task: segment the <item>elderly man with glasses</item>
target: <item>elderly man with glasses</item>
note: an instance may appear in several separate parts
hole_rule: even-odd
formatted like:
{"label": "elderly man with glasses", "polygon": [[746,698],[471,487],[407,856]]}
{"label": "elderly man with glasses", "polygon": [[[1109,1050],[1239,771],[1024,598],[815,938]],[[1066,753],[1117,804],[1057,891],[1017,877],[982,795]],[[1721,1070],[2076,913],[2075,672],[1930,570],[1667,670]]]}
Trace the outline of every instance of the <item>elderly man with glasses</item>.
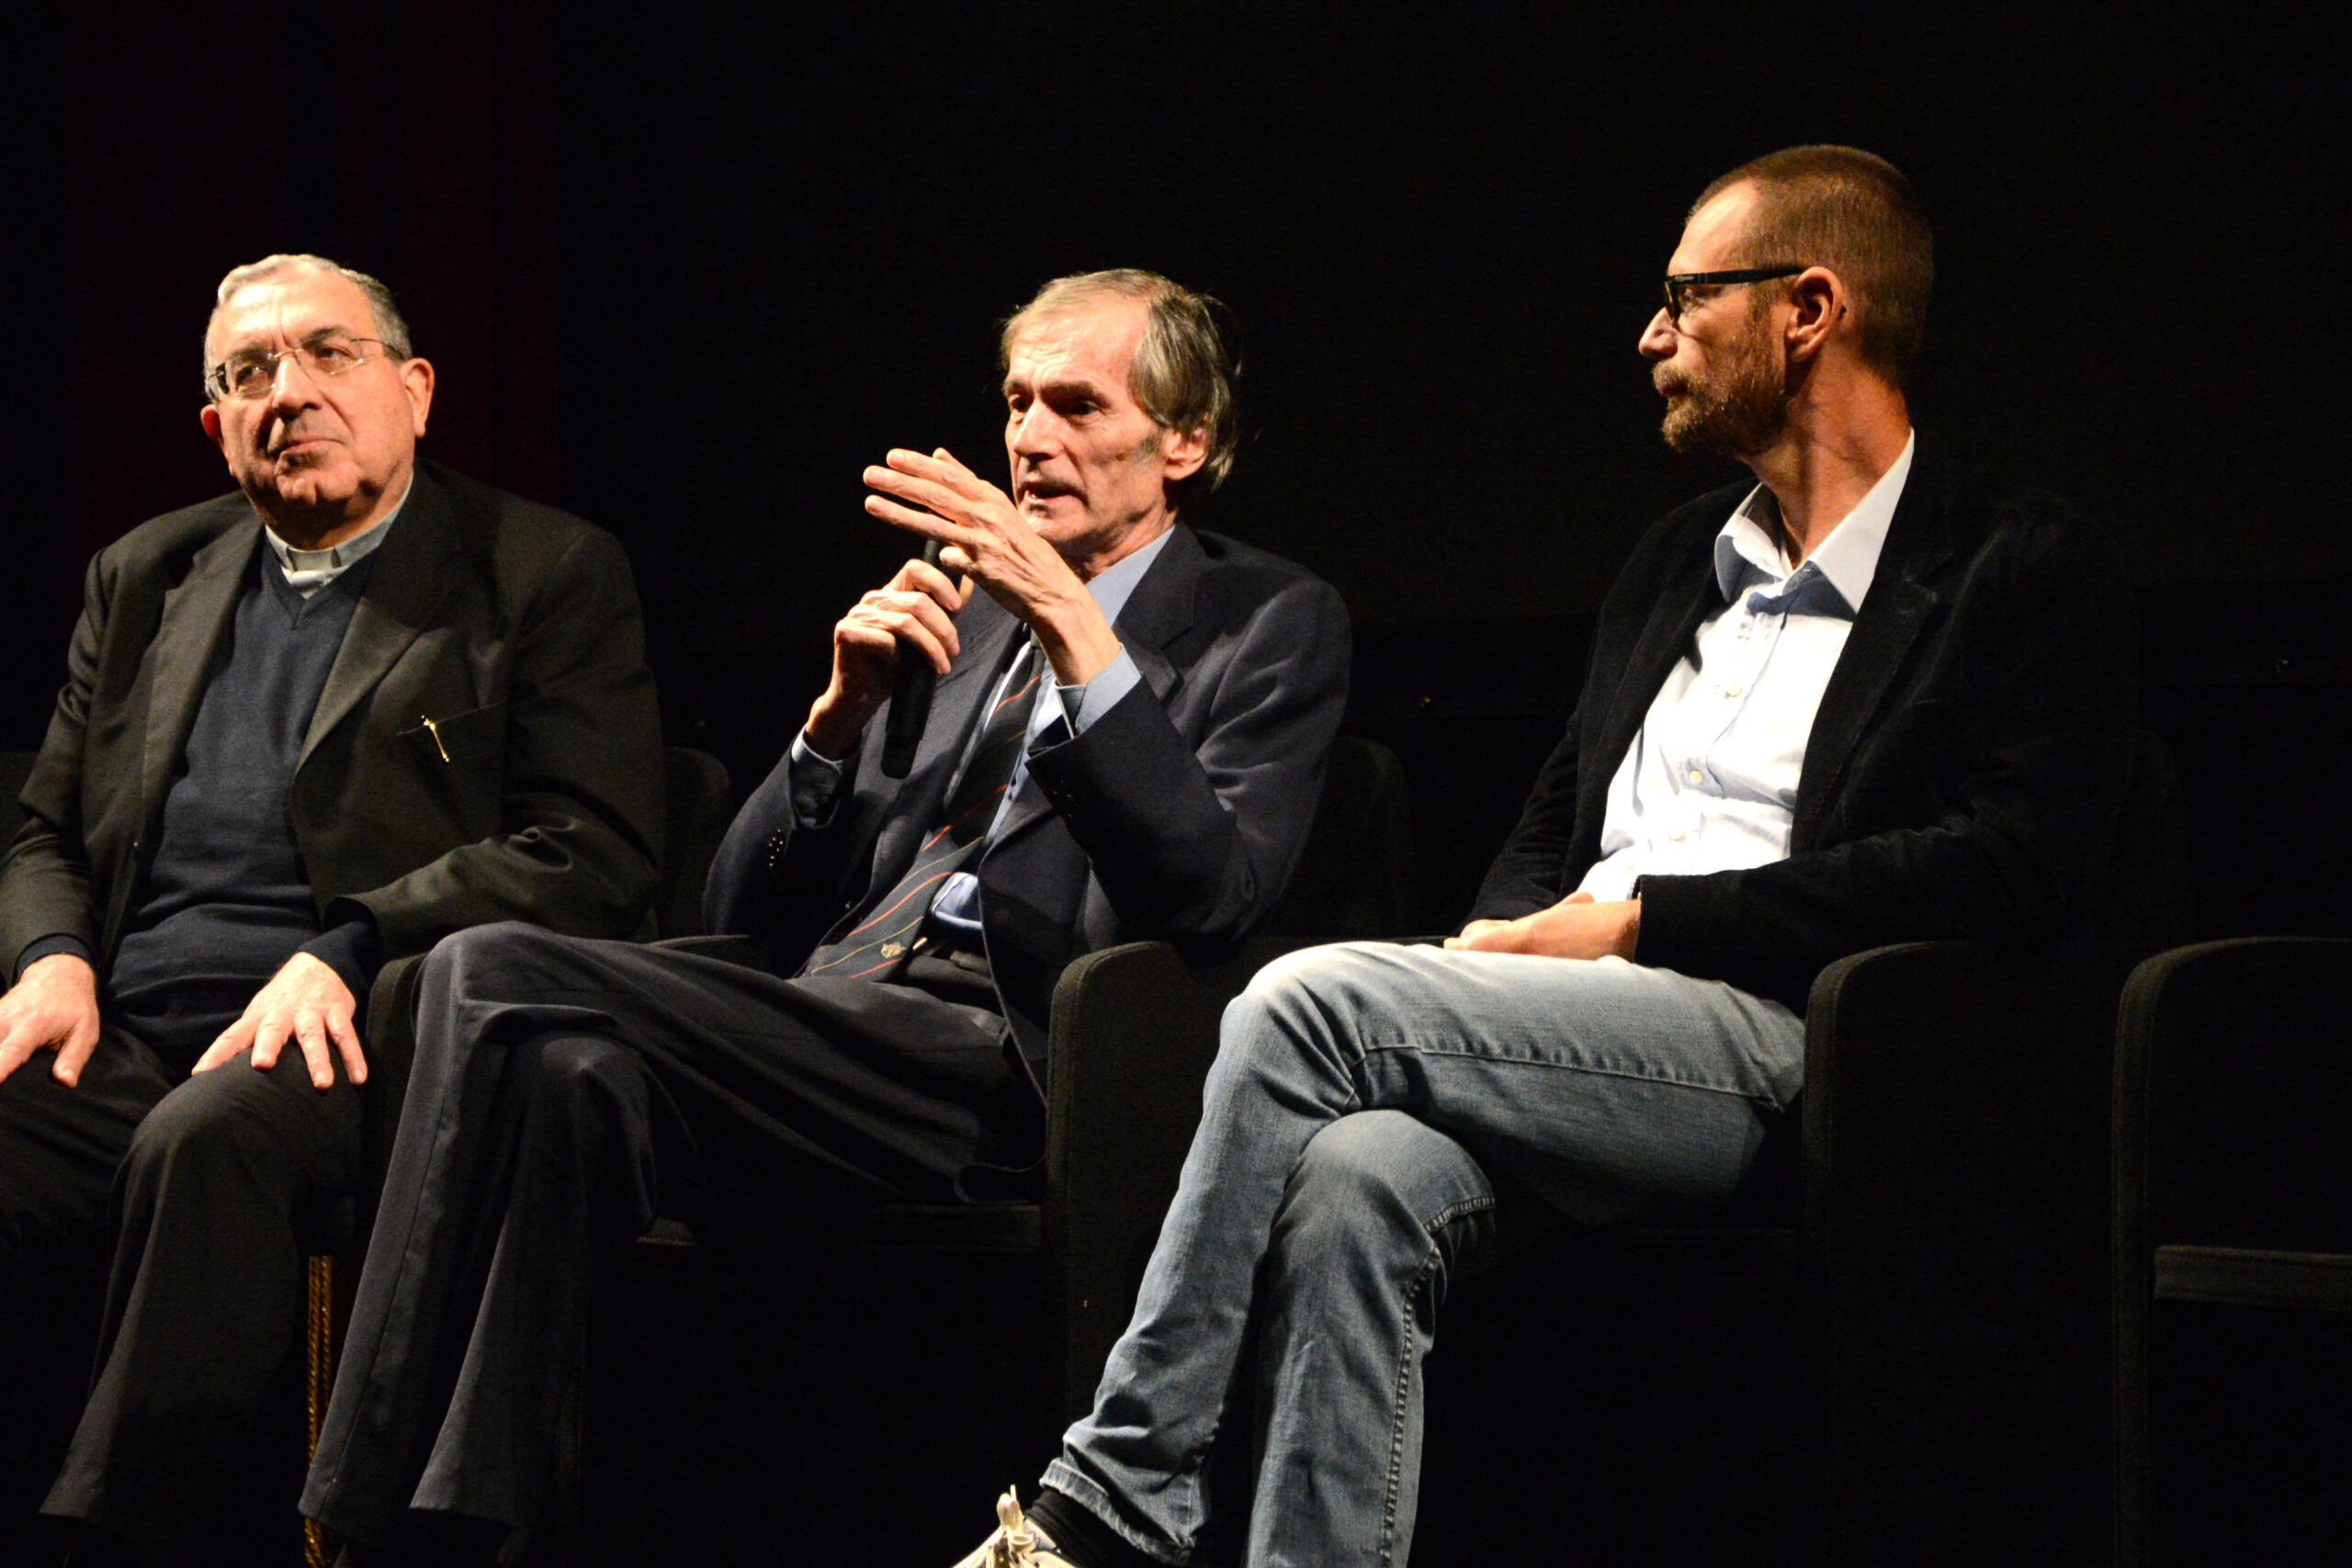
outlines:
{"label": "elderly man with glasses", "polygon": [[[660,848],[659,728],[633,583],[616,541],[584,523],[418,462],[435,381],[382,284],[320,257],[276,255],[229,273],[207,329],[204,424],[241,491],[151,520],[94,559],[62,691],[0,882],[0,1324],[9,1346],[4,1407],[11,1540],[53,1474],[44,1511],[77,1523],[75,1561],[209,1562],[220,1498],[254,1468],[243,1443],[300,1330],[302,1240],[347,1215],[361,1185],[369,1097],[397,1093],[397,1065],[372,1062],[362,1032],[369,981],[382,963],[477,922],[519,918],[583,935],[628,934],[650,900]],[[96,1380],[63,1461],[30,1368],[83,1375],[100,1303]]]}
{"label": "elderly man with glasses", "polygon": [[[1670,512],[1642,537],[1602,607],[1579,705],[1460,932],[1442,947],[1353,944],[1306,951],[1268,967],[1229,1010],[1184,1176],[1091,1413],[1069,1430],[1032,1513],[1001,1501],[999,1529],[966,1568],[1203,1562],[1329,1565],[1404,1562],[1414,1525],[1425,1360],[1447,1287],[1521,1219],[1606,1224],[1662,1208],[1702,1209],[1731,1198],[1803,1088],[1804,1010],[1813,977],[1842,954],[1905,940],[1970,936],[2014,946],[2079,931],[2112,841],[2132,722],[2134,630],[2126,579],[2075,513],[2046,496],[1969,479],[1932,441],[1915,442],[1905,393],[1932,275],[1929,231],[1898,172],[1853,148],[1802,147],[1744,164],[1702,192],[1669,264],[1666,302],[1640,336],[1676,449],[1741,461],[1755,476]],[[1218,1491],[1218,1448],[1254,1442],[1254,1487]]]}

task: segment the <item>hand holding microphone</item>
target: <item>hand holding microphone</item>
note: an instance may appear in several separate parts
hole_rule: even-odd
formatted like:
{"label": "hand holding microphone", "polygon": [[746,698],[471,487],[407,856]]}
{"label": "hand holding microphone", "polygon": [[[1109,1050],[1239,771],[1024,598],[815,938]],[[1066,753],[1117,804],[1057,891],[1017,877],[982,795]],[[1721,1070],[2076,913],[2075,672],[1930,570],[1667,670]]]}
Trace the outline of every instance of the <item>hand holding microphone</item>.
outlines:
{"label": "hand holding microphone", "polygon": [[[922,650],[902,644],[894,675],[880,765],[885,775],[895,779],[906,777],[919,745],[932,705],[938,672]],[[933,568],[939,567],[942,542],[934,537],[926,541],[921,558]]]}
{"label": "hand holding microphone", "polygon": [[956,656],[960,646],[953,618],[967,602],[972,584],[948,575],[937,563],[937,545],[922,558],[908,560],[884,586],[866,592],[833,627],[831,682],[811,706],[804,734],[818,755],[838,761],[850,755],[877,708],[895,697],[886,739],[903,736],[891,749],[902,759],[893,776],[903,776],[928,711],[930,691],[938,672]]}

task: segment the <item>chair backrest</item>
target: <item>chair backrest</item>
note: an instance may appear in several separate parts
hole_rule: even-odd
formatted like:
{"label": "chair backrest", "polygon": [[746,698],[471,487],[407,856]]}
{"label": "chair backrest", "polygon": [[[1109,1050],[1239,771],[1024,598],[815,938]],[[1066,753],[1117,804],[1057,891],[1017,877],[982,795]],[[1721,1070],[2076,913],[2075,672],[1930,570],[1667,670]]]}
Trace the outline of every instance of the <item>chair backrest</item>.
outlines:
{"label": "chair backrest", "polygon": [[1384,744],[1342,735],[1333,743],[1315,820],[1296,870],[1267,928],[1270,935],[1343,939],[1396,936],[1408,931],[1413,907],[1413,862],[1409,811],[1403,770],[1396,754]]}
{"label": "chair backrest", "polygon": [[723,763],[707,752],[673,745],[664,750],[664,858],[655,902],[649,915],[651,938],[662,939],[704,934],[701,908],[704,886],[711,863],[734,815],[736,804],[730,779]]}

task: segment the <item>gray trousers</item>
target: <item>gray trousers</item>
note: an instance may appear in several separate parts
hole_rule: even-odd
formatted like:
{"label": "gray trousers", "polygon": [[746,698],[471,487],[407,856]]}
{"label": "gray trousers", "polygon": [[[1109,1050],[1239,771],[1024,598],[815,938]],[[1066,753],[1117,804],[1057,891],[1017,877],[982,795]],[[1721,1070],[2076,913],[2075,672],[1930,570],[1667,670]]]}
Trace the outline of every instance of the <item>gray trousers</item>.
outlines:
{"label": "gray trousers", "polygon": [[820,1235],[859,1206],[891,1198],[952,1202],[967,1170],[1023,1164],[1042,1147],[1043,1106],[1013,1055],[1003,1019],[964,997],[989,995],[985,983],[943,971],[919,985],[785,977],[692,953],[557,936],[531,926],[499,923],[447,938],[425,961],[409,1085],[337,1376],[301,1510],[361,1541],[390,1543],[412,1508],[492,1521],[526,1537],[546,1492],[561,1405],[581,1365],[592,1285],[600,1268],[658,1214],[753,1209],[766,1226]]}

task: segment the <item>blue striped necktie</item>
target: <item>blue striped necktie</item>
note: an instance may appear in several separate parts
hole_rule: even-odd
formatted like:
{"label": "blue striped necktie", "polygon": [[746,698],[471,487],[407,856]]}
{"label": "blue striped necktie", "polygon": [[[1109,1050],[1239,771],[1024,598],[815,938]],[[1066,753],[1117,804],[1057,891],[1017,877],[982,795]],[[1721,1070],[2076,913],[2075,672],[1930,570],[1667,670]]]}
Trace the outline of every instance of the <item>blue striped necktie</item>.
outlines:
{"label": "blue striped necktie", "polygon": [[885,894],[847,913],[799,969],[800,976],[887,980],[903,966],[939,890],[947,878],[977,860],[1012,777],[1026,734],[1043,658],[1034,637],[1024,635],[999,688],[1003,694],[981,721],[980,731],[968,762],[906,872]]}

